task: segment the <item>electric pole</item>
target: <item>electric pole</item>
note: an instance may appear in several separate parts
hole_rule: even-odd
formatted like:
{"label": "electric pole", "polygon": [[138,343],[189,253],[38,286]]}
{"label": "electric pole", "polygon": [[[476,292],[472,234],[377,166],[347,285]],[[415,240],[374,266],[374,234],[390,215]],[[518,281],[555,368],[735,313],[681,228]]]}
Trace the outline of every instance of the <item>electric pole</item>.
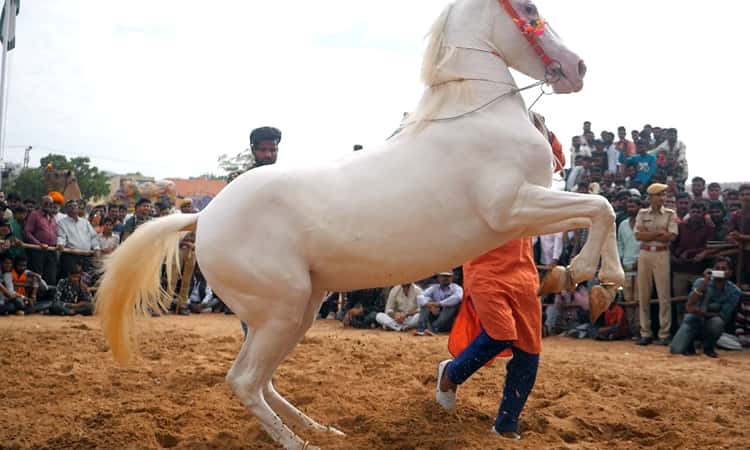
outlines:
{"label": "electric pole", "polygon": [[23,169],[27,169],[29,164],[30,152],[31,151],[33,147],[31,146],[29,146],[25,148],[23,164]]}

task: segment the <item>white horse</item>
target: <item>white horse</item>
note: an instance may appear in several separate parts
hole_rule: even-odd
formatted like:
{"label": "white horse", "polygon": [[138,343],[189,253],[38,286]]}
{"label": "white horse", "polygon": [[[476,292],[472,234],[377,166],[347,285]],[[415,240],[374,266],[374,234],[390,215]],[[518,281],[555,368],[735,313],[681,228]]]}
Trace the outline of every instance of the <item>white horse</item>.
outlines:
{"label": "white horse", "polygon": [[617,257],[613,209],[603,197],[550,190],[553,164],[550,146],[533,126],[508,68],[513,67],[538,80],[549,80],[557,94],[580,91],[586,66],[544,23],[530,0],[459,0],[447,7],[433,27],[421,72],[427,87],[419,105],[402,132],[378,148],[300,170],[271,165],[244,174],[224,189],[201,214],[168,216],[142,225],[109,259],[97,296],[97,309],[116,360],[127,361],[131,356],[134,310],[157,306],[161,300],[158,277],[163,260],[173,261],[180,233],[195,230],[197,259],[208,283],[251,330],[226,378],[229,385],[270,436],[288,450],[309,448],[294,431],[314,430],[340,433],[313,420],[282,398],[272,385],[272,374],[310,328],[326,291],[344,291],[409,282],[460,264],[515,238],[591,227],[588,241],[569,269],[574,282],[594,278],[601,257],[600,280],[617,286],[625,279]]}

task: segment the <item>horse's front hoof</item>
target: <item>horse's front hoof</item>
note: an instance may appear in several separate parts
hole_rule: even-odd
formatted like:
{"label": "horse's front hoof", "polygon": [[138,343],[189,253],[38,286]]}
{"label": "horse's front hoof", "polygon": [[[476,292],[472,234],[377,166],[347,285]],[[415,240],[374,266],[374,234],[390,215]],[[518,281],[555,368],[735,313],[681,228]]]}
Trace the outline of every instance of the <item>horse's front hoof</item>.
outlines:
{"label": "horse's front hoof", "polygon": [[334,427],[330,426],[328,426],[327,429],[328,432],[332,434],[337,436],[344,437],[346,436],[346,434]]}
{"label": "horse's front hoof", "polygon": [[546,273],[540,284],[538,292],[538,296],[542,296],[555,293],[558,293],[565,289],[568,283],[568,272],[566,268],[562,266],[555,266]]}
{"label": "horse's front hoof", "polygon": [[590,317],[591,323],[595,323],[602,314],[609,308],[615,297],[616,288],[612,285],[606,287],[599,285],[592,287],[589,297],[590,303]]}

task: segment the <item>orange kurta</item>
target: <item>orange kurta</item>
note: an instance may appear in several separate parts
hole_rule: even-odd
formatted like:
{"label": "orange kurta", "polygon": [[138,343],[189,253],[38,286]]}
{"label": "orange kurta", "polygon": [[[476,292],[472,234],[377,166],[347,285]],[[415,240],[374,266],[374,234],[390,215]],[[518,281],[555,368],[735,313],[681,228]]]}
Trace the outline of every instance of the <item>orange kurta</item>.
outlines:
{"label": "orange kurta", "polygon": [[492,339],[506,341],[514,341],[514,346],[527,353],[538,355],[541,351],[541,303],[537,295],[539,281],[530,238],[523,238],[512,241],[469,262],[464,265],[464,298],[460,310],[449,339],[449,350],[455,356],[461,353],[479,333],[479,324]]}

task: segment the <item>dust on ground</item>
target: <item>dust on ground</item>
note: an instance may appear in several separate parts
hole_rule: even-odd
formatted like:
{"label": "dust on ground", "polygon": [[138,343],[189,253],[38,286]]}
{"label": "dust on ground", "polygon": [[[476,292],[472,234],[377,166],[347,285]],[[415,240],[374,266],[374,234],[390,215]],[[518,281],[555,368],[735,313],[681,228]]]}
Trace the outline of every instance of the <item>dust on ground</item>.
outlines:
{"label": "dust on ground", "polygon": [[[749,448],[750,436],[750,354],[721,352],[721,359],[670,356],[665,347],[638,348],[630,342],[607,343],[557,338],[545,339],[538,381],[522,417],[523,442],[513,443],[489,434],[498,405],[505,371],[503,363],[484,368],[459,390],[459,405],[456,414],[443,413],[433,401],[437,362],[447,357],[446,337],[419,338],[406,334],[341,329],[336,321],[318,321],[273,378],[278,391],[310,416],[349,434],[343,438],[305,433],[303,437],[326,449],[493,449],[505,448],[602,449]],[[96,318],[28,317],[0,317],[0,424],[0,448],[79,449],[91,448],[278,449],[225,384],[224,377],[243,341],[239,323],[235,316],[205,315],[184,317],[171,316],[144,320],[139,326],[140,357],[135,365],[123,368],[114,365]]]}

